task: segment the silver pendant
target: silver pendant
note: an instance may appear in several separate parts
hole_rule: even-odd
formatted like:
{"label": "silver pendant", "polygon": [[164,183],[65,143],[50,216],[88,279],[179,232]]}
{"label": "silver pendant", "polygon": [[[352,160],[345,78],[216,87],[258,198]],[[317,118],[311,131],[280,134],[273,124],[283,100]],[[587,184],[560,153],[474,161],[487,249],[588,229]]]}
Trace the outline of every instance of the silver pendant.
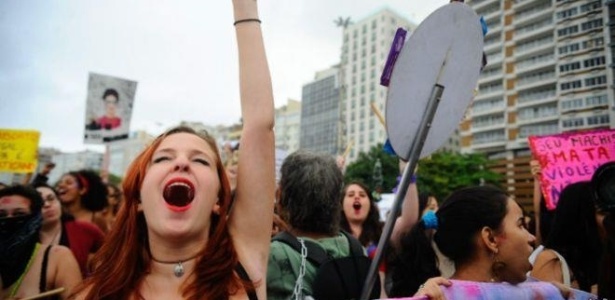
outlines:
{"label": "silver pendant", "polygon": [[175,265],[174,270],[174,275],[177,277],[182,277],[184,274],[184,269],[182,263],[183,262],[179,262]]}

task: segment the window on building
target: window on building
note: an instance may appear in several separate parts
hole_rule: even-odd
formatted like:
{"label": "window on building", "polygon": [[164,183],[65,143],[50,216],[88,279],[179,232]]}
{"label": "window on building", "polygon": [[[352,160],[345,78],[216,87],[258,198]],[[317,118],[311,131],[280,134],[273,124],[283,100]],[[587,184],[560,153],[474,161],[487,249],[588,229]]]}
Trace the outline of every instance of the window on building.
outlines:
{"label": "window on building", "polygon": [[580,127],[584,125],[584,119],[582,118],[572,118],[574,119],[563,120],[562,122],[562,126],[563,128]]}
{"label": "window on building", "polygon": [[601,8],[601,1],[594,1],[580,6],[580,9],[581,13],[589,12],[590,11],[597,10]]}
{"label": "window on building", "polygon": [[558,30],[558,36],[561,37],[571,35],[577,33],[578,33],[579,30],[578,25],[574,25],[561,29]]}
{"label": "window on building", "polygon": [[606,83],[606,76],[599,76],[597,77],[589,78],[585,79],[585,85],[586,87],[598,85],[602,85]]}
{"label": "window on building", "polygon": [[602,28],[603,22],[603,20],[601,19],[597,19],[595,20],[594,20],[582,23],[581,26],[582,31],[588,31],[597,28]]}
{"label": "window on building", "polygon": [[556,18],[559,20],[569,18],[574,16],[578,14],[578,10],[577,6],[572,8],[561,11],[556,14]]}
{"label": "window on building", "polygon": [[580,99],[575,99],[565,100],[561,102],[561,106],[563,112],[564,111],[579,109],[583,107],[583,100],[579,98]]}
{"label": "window on building", "polygon": [[608,100],[607,95],[603,94],[604,95],[600,95],[590,96],[586,98],[586,105],[589,106],[595,106],[608,105]]}
{"label": "window on building", "polygon": [[582,85],[581,80],[577,80],[573,81],[560,84],[560,89],[563,91],[571,89],[576,89],[581,87]]}
{"label": "window on building", "polygon": [[593,116],[587,117],[587,124],[591,126],[598,125],[608,124],[610,123],[610,119],[608,114],[603,115]]}
{"label": "window on building", "polygon": [[579,62],[574,62],[566,64],[560,66],[559,69],[560,69],[560,73],[563,73],[572,71],[577,70],[581,68],[581,63]]}
{"label": "window on building", "polygon": [[600,66],[605,64],[605,57],[603,56],[599,56],[601,57],[596,57],[583,61],[584,67],[585,68],[589,68],[597,66]]}

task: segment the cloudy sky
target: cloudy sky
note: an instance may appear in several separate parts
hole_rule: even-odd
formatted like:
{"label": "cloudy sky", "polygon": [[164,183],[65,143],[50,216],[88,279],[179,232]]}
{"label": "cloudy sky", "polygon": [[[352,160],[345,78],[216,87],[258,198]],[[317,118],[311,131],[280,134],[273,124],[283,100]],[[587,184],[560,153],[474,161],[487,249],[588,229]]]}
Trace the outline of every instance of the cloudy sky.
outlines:
{"label": "cloudy sky", "polygon": [[[138,81],[131,130],[147,130],[155,134],[181,120],[198,121],[211,125],[236,123],[239,119],[237,63],[231,1],[193,0],[160,1],[144,0],[1,0],[0,8],[0,128],[39,130],[41,134],[40,146],[53,147],[66,151],[103,148],[83,145],[83,134],[88,73],[94,72]],[[359,20],[387,7],[418,23],[449,0],[259,0],[261,19],[273,82],[276,107],[284,105],[289,98],[300,100],[302,85],[313,79],[314,72],[325,69],[339,61],[342,31],[333,22],[339,15]]]}

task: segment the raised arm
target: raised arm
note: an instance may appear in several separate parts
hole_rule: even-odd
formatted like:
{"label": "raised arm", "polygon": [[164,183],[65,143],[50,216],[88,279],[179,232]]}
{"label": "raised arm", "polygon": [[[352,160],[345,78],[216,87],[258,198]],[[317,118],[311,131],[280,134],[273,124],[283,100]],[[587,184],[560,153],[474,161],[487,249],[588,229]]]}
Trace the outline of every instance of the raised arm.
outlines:
{"label": "raised arm", "polygon": [[243,127],[240,143],[237,184],[235,203],[230,219],[230,229],[240,260],[253,280],[265,280],[268,253],[273,216],[274,191],[275,186],[274,141],[274,109],[271,80],[264,47],[256,0],[233,0],[235,26],[238,48],[239,60],[240,92]]}
{"label": "raised arm", "polygon": [[533,205],[535,225],[535,229],[536,245],[540,245],[545,241],[542,241],[542,237],[540,227],[541,226],[540,221],[540,217],[541,211],[540,204],[542,192],[541,188],[540,179],[541,172],[539,163],[535,159],[529,162],[531,167],[531,172],[533,176],[533,187],[534,185],[533,194]]}
{"label": "raised arm", "polygon": [[[401,212],[394,225],[390,240],[394,248],[399,249],[399,243],[404,234],[408,232],[417,222],[419,217],[419,209],[418,190],[415,182],[412,182],[409,187],[402,203]],[[401,175],[403,173],[407,163],[400,160],[399,165]]]}

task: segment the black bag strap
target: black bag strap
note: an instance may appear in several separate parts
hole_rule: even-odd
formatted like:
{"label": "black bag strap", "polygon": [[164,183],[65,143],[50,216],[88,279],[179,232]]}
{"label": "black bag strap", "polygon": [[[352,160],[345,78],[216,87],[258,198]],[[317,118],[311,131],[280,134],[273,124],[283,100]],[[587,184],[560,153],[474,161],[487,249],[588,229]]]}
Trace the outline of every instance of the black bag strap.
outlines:
{"label": "black bag strap", "polygon": [[51,249],[52,245],[49,245],[45,250],[42,263],[41,270],[39,285],[39,290],[40,292],[44,292],[46,291],[47,277],[47,269],[49,257],[49,253]]}
{"label": "black bag strap", "polygon": [[349,233],[343,230],[341,230],[341,232],[347,239],[349,243],[350,252],[351,256],[366,256],[364,250],[363,246],[361,244],[358,239],[357,239]]}
{"label": "black bag strap", "polygon": [[[318,244],[308,240],[304,240],[304,243],[308,251],[307,256],[308,260],[317,266],[319,266],[330,258],[326,251]],[[277,241],[282,242],[292,247],[297,252],[301,253],[301,244],[297,238],[286,231],[282,231],[273,237],[273,241]],[[350,252],[350,256],[360,257],[361,256],[365,256],[364,249],[360,242],[350,234],[343,230],[339,231],[346,237],[349,243]]]}
{"label": "black bag strap", "polygon": [[[329,256],[323,248],[318,244],[304,239],[304,243],[307,249],[307,259],[318,267],[329,259]],[[274,236],[272,240],[282,242],[288,245],[296,251],[301,253],[301,244],[297,238],[293,235],[285,231],[283,231]]]}

